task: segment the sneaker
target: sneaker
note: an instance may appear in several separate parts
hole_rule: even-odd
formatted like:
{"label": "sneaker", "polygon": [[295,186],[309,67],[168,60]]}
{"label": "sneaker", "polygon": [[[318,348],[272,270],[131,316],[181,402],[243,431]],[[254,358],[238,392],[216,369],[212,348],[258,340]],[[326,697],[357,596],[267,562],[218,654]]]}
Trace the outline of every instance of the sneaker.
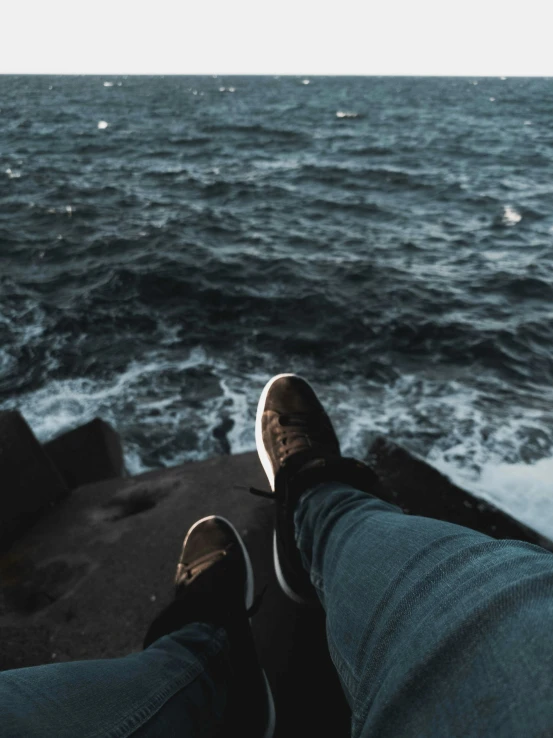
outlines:
{"label": "sneaker", "polygon": [[254,645],[249,618],[255,612],[253,568],[244,543],[233,525],[222,516],[210,516],[197,521],[189,530],[185,538],[175,577],[175,599],[152,623],[144,641],[144,649],[162,636],[179,629],[188,623],[201,622],[223,626],[226,630],[229,644],[229,659],[232,671],[229,700],[229,711],[225,719],[224,734],[247,736],[253,738],[272,738],[275,726],[275,714],[273,698],[266,676],[259,664]]}
{"label": "sneaker", "polygon": [[273,377],[266,385],[259,400],[256,419],[256,444],[260,460],[271,487],[271,493],[261,495],[272,497],[276,504],[275,528],[273,542],[274,567],[278,581],[285,594],[298,604],[315,604],[319,602],[316,592],[302,563],[300,554],[295,541],[294,512],[297,501],[302,493],[316,484],[327,481],[342,481],[369,492],[376,478],[370,468],[355,459],[342,457],[338,440],[329,417],[308,382],[296,374],[280,374]]}

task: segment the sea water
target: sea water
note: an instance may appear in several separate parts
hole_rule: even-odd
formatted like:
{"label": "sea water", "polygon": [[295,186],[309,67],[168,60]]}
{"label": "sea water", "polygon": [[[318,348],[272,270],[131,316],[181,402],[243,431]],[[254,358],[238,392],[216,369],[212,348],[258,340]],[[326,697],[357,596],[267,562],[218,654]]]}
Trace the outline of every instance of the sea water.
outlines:
{"label": "sea water", "polygon": [[310,381],[334,420],[344,453],[364,457],[374,434],[384,433],[429,460],[458,483],[496,503],[543,532],[553,534],[553,79],[492,78],[174,77],[92,77],[0,76],[0,409],[19,408],[42,442],[98,415],[113,424],[122,436],[131,473],[226,453],[253,450],[255,409],[263,385],[275,373],[297,372]]}

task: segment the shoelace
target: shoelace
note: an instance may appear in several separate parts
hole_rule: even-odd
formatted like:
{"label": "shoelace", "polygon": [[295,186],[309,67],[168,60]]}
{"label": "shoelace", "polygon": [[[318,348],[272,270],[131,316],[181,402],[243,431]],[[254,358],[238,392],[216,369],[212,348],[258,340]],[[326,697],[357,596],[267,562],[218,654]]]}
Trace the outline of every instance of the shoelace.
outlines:
{"label": "shoelace", "polygon": [[199,573],[209,566],[214,561],[224,558],[228,553],[227,549],[222,549],[215,551],[213,551],[189,563],[185,562],[179,565],[179,580],[183,579],[188,580],[192,578],[195,574]]}
{"label": "shoelace", "polygon": [[[193,572],[200,568],[200,570],[211,563],[213,560],[222,559],[227,555],[229,549],[220,549],[220,550],[207,554],[197,559],[192,564],[181,564],[184,579],[189,579],[193,577]],[[267,588],[266,584],[261,591],[254,598],[252,605],[245,611],[249,619],[258,613]]]}
{"label": "shoelace", "polygon": [[317,440],[324,436],[328,429],[328,422],[324,414],[310,412],[312,413],[292,413],[280,415],[279,424],[284,427],[291,429],[282,434],[281,441],[282,445],[286,447],[284,450],[285,455],[291,454],[297,449],[301,448],[307,441],[307,446],[312,447],[312,440]]}
{"label": "shoelace", "polygon": [[252,486],[249,487],[244,485],[234,484],[232,488],[246,491],[254,495],[265,498],[274,500],[275,498],[274,493],[261,490]]}

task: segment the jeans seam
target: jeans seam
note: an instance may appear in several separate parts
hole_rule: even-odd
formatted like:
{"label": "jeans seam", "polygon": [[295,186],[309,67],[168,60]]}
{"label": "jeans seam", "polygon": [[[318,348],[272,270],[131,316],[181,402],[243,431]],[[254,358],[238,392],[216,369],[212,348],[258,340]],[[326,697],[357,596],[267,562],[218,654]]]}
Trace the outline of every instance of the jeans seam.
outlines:
{"label": "jeans seam", "polygon": [[356,701],[356,697],[358,689],[359,681],[354,671],[343,657],[334,642],[331,635],[330,629],[327,626],[327,643],[330,656],[333,663],[340,678],[345,684],[351,698],[352,702]]}

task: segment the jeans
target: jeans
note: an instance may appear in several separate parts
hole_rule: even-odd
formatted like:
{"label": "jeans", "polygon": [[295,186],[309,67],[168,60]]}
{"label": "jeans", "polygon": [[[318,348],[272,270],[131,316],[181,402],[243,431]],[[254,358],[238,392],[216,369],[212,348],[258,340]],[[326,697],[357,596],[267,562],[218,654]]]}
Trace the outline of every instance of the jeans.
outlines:
{"label": "jeans", "polygon": [[[535,545],[513,541],[500,541],[454,524],[403,514],[399,508],[342,484],[333,482],[318,485],[302,495],[295,512],[296,539],[305,565],[326,612],[329,651],[353,714],[351,730],[353,738],[504,737],[544,738],[553,734],[553,556]],[[147,650],[121,658],[51,664],[0,672],[0,720],[2,737],[109,738],[167,736],[215,736],[226,704],[229,664],[225,631],[206,624],[194,623],[156,641]]]}

